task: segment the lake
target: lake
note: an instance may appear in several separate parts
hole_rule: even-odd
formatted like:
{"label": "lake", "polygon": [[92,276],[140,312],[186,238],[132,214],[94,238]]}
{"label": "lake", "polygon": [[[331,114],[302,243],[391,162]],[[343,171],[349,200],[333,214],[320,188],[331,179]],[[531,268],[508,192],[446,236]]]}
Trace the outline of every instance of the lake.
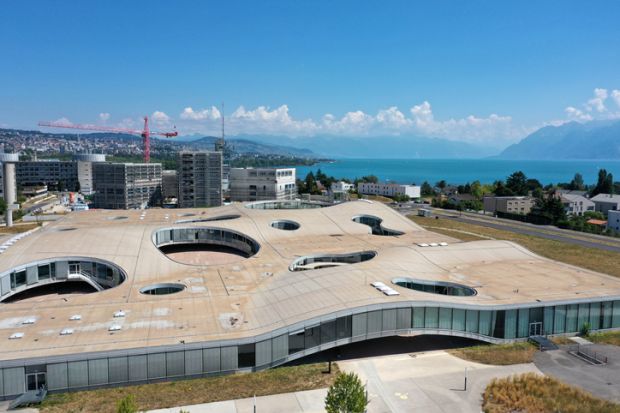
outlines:
{"label": "lake", "polygon": [[390,181],[406,184],[420,184],[425,181],[432,184],[443,179],[452,184],[462,184],[476,180],[486,183],[491,183],[499,179],[504,179],[514,171],[521,170],[530,178],[538,179],[543,185],[551,183],[570,182],[576,172],[582,173],[585,183],[590,184],[596,183],[599,169],[604,168],[613,173],[615,181],[620,181],[620,160],[601,160],[541,161],[502,160],[488,159],[467,159],[463,160],[451,159],[344,159],[329,163],[320,163],[313,166],[297,166],[297,176],[303,179],[309,171],[315,171],[320,168],[323,172],[336,178],[344,178],[353,179],[367,175],[376,175],[382,181]]}

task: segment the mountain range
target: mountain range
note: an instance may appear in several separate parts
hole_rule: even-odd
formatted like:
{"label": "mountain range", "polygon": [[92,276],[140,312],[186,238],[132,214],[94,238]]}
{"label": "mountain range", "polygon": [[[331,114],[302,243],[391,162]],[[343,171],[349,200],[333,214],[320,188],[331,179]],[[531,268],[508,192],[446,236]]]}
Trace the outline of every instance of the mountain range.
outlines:
{"label": "mountain range", "polygon": [[495,157],[496,159],[529,160],[535,159],[539,160],[600,159],[620,159],[620,121],[595,121],[586,123],[571,122],[558,126],[547,126],[537,130],[519,142],[508,147]]}
{"label": "mountain range", "polygon": [[269,145],[281,145],[289,148],[310,149],[316,156],[331,158],[376,158],[391,159],[414,158],[480,158],[497,154],[498,149],[451,140],[435,138],[410,136],[361,137],[325,136],[301,137],[270,136],[266,135],[239,135],[237,138]]}

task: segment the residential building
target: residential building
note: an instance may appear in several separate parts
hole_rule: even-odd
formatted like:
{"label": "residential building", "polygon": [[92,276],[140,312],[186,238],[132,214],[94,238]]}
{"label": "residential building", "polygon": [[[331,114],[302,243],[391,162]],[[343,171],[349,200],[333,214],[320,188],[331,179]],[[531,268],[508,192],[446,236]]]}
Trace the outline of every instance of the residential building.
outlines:
{"label": "residential building", "polygon": [[570,193],[565,193],[560,195],[560,198],[565,210],[566,214],[569,215],[582,216],[586,212],[591,211],[591,212],[595,211],[595,203],[584,196]]}
{"label": "residential building", "polygon": [[222,202],[222,177],[223,171],[222,152],[216,151],[181,151],[178,156],[178,168],[177,172],[178,184],[178,203],[181,208],[221,206]]}
{"label": "residential building", "polygon": [[354,189],[356,185],[342,181],[332,182],[330,189],[331,193],[345,193],[350,191]]}
{"label": "residential building", "polygon": [[231,168],[230,173],[230,191],[231,201],[257,201],[294,199],[297,195],[296,178],[296,168]]}
{"label": "residential building", "polygon": [[75,191],[79,190],[80,186],[78,176],[78,165],[76,161],[43,160],[37,161],[21,161],[16,163],[16,183],[18,188],[47,185],[50,190],[56,190],[60,191],[64,190]]}
{"label": "residential building", "polygon": [[620,210],[620,195],[604,194],[601,193],[591,198],[591,200],[595,205],[595,210],[604,214],[606,214],[611,210]]}
{"label": "residential building", "polygon": [[358,184],[358,191],[360,194],[371,195],[377,195],[391,197],[398,195],[406,195],[410,198],[420,198],[421,194],[421,187],[414,185],[404,185],[393,183],[378,183],[362,182]]}
{"label": "residential building", "polygon": [[609,212],[608,210],[607,228],[615,231],[620,232],[620,210],[610,210]]}
{"label": "residential building", "polygon": [[117,163],[106,162],[92,164],[94,192],[94,207],[108,209],[138,209],[159,204],[161,199],[162,173],[162,165],[158,163]]}
{"label": "residential building", "polygon": [[483,204],[485,212],[500,213],[518,214],[525,215],[530,213],[535,204],[535,199],[531,197],[525,196],[485,196],[483,200]]}

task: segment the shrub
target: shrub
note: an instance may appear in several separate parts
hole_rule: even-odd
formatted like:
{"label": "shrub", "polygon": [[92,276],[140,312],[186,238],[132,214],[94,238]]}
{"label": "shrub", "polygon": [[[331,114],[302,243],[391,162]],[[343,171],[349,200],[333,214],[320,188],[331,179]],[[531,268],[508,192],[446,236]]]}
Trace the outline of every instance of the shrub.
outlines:
{"label": "shrub", "polygon": [[334,384],[330,387],[325,400],[325,408],[328,413],[361,413],[365,412],[368,400],[364,387],[356,374],[352,373],[340,373],[336,378]]}
{"label": "shrub", "polygon": [[117,405],[117,413],[135,413],[139,410],[138,409],[133,396],[132,395],[128,395],[119,401]]}
{"label": "shrub", "polygon": [[582,336],[587,337],[590,335],[591,327],[590,323],[588,322],[584,322],[582,326],[581,325],[580,334]]}

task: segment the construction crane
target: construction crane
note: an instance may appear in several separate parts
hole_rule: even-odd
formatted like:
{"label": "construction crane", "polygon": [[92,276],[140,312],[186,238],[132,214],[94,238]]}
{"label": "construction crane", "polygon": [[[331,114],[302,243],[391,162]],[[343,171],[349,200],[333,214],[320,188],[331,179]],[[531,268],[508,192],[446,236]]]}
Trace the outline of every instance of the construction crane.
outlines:
{"label": "construction crane", "polygon": [[144,126],[143,130],[128,129],[104,126],[81,124],[72,124],[56,122],[48,122],[42,121],[37,124],[40,126],[58,128],[63,128],[98,131],[117,133],[123,133],[141,136],[143,138],[144,160],[145,164],[150,162],[150,138],[152,135],[161,136],[168,138],[179,136],[176,130],[172,132],[158,132],[150,131],[148,121],[148,116],[144,116]]}

